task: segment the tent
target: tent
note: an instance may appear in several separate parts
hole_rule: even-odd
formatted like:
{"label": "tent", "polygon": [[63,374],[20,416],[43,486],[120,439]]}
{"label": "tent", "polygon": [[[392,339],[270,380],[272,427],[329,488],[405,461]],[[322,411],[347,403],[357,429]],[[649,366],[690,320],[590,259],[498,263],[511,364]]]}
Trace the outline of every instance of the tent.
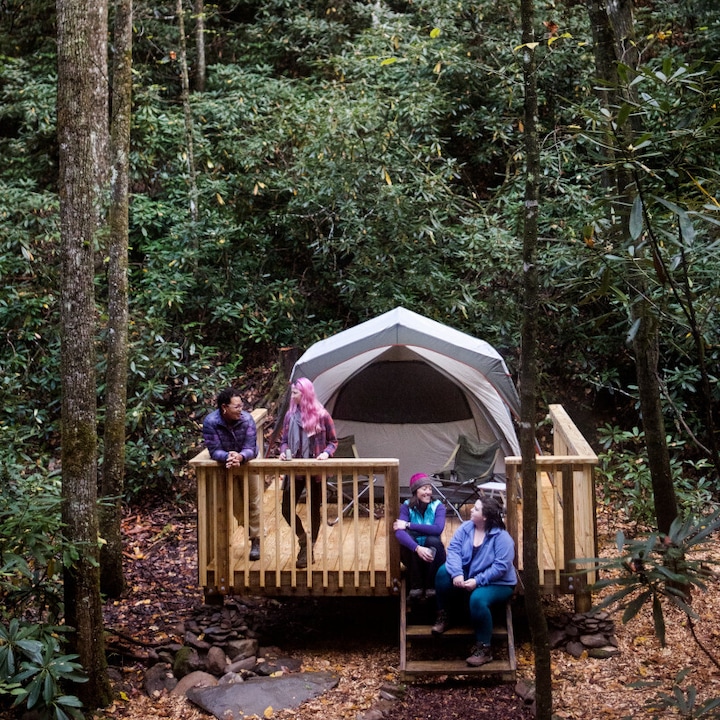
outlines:
{"label": "tent", "polygon": [[[512,418],[519,417],[519,398],[505,363],[497,351],[486,342],[403,308],[399,307],[316,343],[299,358],[292,371],[291,380],[306,377],[313,381],[317,395],[334,419],[338,436],[354,435],[360,457],[398,457],[401,486],[408,486],[410,475],[420,471],[431,473],[442,469],[451,457],[461,434],[482,441],[500,440],[504,455],[521,454]],[[504,473],[504,465],[497,471]]]}

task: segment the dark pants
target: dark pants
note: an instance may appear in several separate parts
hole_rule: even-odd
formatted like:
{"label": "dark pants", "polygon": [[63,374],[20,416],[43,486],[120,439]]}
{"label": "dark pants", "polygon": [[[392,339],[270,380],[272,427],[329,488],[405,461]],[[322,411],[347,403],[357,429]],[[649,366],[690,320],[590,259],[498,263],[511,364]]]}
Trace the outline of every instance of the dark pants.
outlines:
{"label": "dark pants", "polygon": [[[418,554],[401,545],[400,549],[401,559],[407,570],[409,585],[411,589],[433,589],[435,585],[435,578],[437,571],[446,561],[445,549],[439,536],[425,536],[424,546],[429,548],[433,546],[436,550],[436,555],[432,563],[428,563],[421,559]],[[416,536],[418,534],[410,532],[410,535]]]}
{"label": "dark pants", "polygon": [[[321,487],[319,482],[315,482],[312,478],[308,501],[310,508],[311,539],[314,545],[319,533],[321,520]],[[290,477],[286,476],[283,484],[282,511],[283,516],[289,525],[291,525],[291,508]],[[295,502],[297,503],[306,484],[306,476],[294,476]],[[300,516],[295,513],[295,533],[300,538],[304,538],[306,532]]]}

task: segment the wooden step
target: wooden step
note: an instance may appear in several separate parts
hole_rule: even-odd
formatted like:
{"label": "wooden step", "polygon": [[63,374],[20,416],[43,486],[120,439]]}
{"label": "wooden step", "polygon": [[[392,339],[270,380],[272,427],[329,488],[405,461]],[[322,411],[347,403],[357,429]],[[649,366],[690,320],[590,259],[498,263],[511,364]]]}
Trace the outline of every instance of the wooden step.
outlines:
{"label": "wooden step", "polygon": [[[440,635],[432,635],[432,625],[423,625],[419,624],[415,625],[408,624],[406,627],[406,636],[408,639],[419,638],[435,638],[439,639],[445,637],[470,637],[474,636],[474,630],[469,626],[453,626],[447,629],[446,632]],[[493,638],[502,639],[506,638],[508,634],[507,628],[503,626],[495,626],[493,629]]]}
{"label": "wooden step", "polygon": [[401,586],[400,649],[400,674],[403,679],[426,676],[483,676],[496,678],[504,682],[515,681],[517,664],[514,642],[514,634],[511,605],[508,601],[505,607],[505,625],[496,624],[493,629],[494,652],[508,658],[496,659],[479,667],[468,666],[463,657],[436,659],[412,659],[407,656],[414,642],[416,651],[428,647],[426,643],[431,640],[441,643],[445,649],[452,647],[451,642],[468,640],[468,648],[474,638],[474,631],[468,625],[451,627],[442,635],[436,636],[432,634],[432,624],[409,624],[405,582],[404,576]]}
{"label": "wooden step", "polygon": [[516,669],[509,660],[495,660],[479,667],[468,666],[464,659],[456,659],[454,660],[408,660],[401,674],[403,678],[426,676],[438,676],[442,675],[457,676],[465,675],[470,676],[490,676],[510,683],[516,679]]}

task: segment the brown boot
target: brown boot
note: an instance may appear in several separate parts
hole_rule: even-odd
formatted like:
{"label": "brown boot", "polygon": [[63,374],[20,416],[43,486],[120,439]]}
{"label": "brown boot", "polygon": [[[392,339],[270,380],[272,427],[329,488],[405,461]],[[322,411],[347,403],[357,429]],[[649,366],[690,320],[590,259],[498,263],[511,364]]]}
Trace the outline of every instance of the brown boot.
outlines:
{"label": "brown boot", "polygon": [[448,629],[449,625],[448,615],[443,609],[438,612],[437,618],[434,624],[431,629],[432,634],[437,635],[441,635]]}
{"label": "brown boot", "polygon": [[296,562],[296,568],[301,569],[307,568],[307,560],[308,556],[307,549],[307,539],[304,537],[299,538],[299,550]]}
{"label": "brown boot", "polygon": [[472,649],[470,656],[466,660],[467,664],[474,667],[478,667],[483,665],[492,661],[493,657],[490,645],[485,645],[477,643]]}

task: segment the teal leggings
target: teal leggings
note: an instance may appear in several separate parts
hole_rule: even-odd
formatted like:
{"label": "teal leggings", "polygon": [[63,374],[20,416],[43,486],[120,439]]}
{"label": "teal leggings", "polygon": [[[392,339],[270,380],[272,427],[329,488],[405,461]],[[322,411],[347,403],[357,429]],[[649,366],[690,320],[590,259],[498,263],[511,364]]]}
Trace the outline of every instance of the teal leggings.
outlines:
{"label": "teal leggings", "polygon": [[445,565],[439,568],[435,582],[438,608],[447,612],[458,603],[465,603],[469,610],[471,624],[475,632],[476,642],[486,645],[491,643],[493,623],[491,609],[492,605],[505,602],[511,598],[514,590],[514,586],[502,585],[496,585],[478,586],[471,592],[455,587]]}

